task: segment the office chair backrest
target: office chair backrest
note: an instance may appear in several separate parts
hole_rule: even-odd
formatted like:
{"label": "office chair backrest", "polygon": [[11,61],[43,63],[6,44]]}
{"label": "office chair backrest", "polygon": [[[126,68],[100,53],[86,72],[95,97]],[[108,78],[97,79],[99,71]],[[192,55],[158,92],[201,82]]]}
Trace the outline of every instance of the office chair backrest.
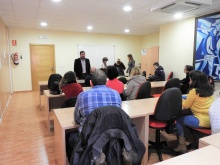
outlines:
{"label": "office chair backrest", "polygon": [[136,96],[136,99],[140,99],[149,98],[151,97],[151,83],[148,81],[145,82],[140,85],[142,86],[140,86]]}
{"label": "office chair backrest", "polygon": [[175,87],[180,89],[180,80],[177,78],[171,78],[171,79],[167,81],[163,90],[164,90]]}
{"label": "office chair backrest", "polygon": [[214,101],[214,102],[211,106],[209,110],[210,121],[211,125],[211,130],[212,134],[219,133],[220,133],[220,98],[218,98],[218,99]]}
{"label": "office chair backrest", "polygon": [[52,82],[57,81],[59,82],[62,78],[63,77],[59,74],[51,74],[48,80],[48,89],[50,89]]}
{"label": "office chair backrest", "polygon": [[173,79],[173,72],[171,71],[168,76],[167,79],[167,81],[171,79],[172,77]]}
{"label": "office chair backrest", "polygon": [[75,107],[76,102],[77,98],[78,97],[72,97],[74,98],[69,98],[62,103],[61,108]]}
{"label": "office chair backrest", "polygon": [[127,82],[127,79],[124,77],[119,77],[118,80],[122,82],[124,84],[128,83]]}
{"label": "office chair backrest", "polygon": [[142,74],[142,76],[146,77],[146,71],[143,71]]}
{"label": "office chair backrest", "polygon": [[158,120],[162,121],[166,121],[173,120],[181,115],[182,107],[182,94],[180,90],[181,89],[175,88],[171,88],[164,91],[159,98],[155,108],[154,117]]}

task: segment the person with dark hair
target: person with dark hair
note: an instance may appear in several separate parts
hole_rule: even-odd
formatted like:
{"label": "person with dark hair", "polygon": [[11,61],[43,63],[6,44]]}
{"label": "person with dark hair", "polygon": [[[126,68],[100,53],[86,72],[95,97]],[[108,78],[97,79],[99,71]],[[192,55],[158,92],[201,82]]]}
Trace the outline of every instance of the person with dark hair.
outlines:
{"label": "person with dark hair", "polygon": [[75,73],[72,71],[68,71],[68,72],[64,74],[64,75],[59,83],[59,87],[64,93],[67,98],[77,97],[82,91],[83,93],[83,89],[81,85],[77,83]]}
{"label": "person with dark hair", "polygon": [[124,90],[124,84],[120,81],[117,79],[118,75],[118,72],[116,67],[114,66],[108,66],[107,69],[107,76],[109,80],[107,81],[106,86],[107,86],[112,89],[116,90],[119,94],[122,94]]}
{"label": "person with dark hair", "polygon": [[126,69],[125,65],[122,63],[120,59],[118,59],[116,63],[113,65],[117,68],[119,76],[124,76],[125,75],[124,72],[125,68]]}
{"label": "person with dark hair", "polygon": [[158,62],[156,62],[152,65],[155,67],[155,71],[154,75],[148,77],[150,81],[165,81],[165,75],[164,68],[161,66],[160,66]]}
{"label": "person with dark hair", "polygon": [[208,76],[208,79],[212,87],[215,88],[215,84],[214,80],[212,76]]}
{"label": "person with dark hair", "polygon": [[193,66],[187,65],[186,65],[184,69],[184,73],[186,73],[186,78],[182,79],[181,82],[181,88],[182,94],[186,94],[188,92],[189,86],[189,80],[190,82],[189,76],[189,72],[193,70],[194,69]]}
{"label": "person with dark hair", "polygon": [[83,92],[78,95],[77,100],[75,105],[74,116],[74,121],[79,124],[80,124],[78,131],[70,132],[72,133],[67,134],[66,139],[66,151],[68,159],[69,160],[70,160],[74,145],[76,142],[79,136],[79,134],[82,130],[84,124],[89,114],[94,110],[101,107],[106,106],[115,106],[121,108],[121,98],[118,92],[106,86],[106,78],[107,80],[106,74],[102,71],[98,69],[96,69],[96,70],[93,74],[90,82],[92,87],[91,89]]}
{"label": "person with dark hair", "polygon": [[108,59],[109,58],[105,57],[102,59],[102,63],[100,68],[106,69],[107,67],[107,63]]}
{"label": "person with dark hair", "polygon": [[210,121],[209,114],[208,112],[210,107],[214,100],[213,94],[214,90],[208,80],[207,76],[202,71],[194,70],[189,73],[190,83],[190,89],[187,98],[182,103],[183,111],[190,109],[192,113],[189,115],[182,116],[176,120],[176,124],[178,140],[179,142],[178,146],[175,150],[176,152],[180,152],[185,153],[187,150],[186,145],[186,141],[184,135],[184,129],[183,131],[184,126],[187,126],[195,128],[210,128]]}
{"label": "person with dark hair", "polygon": [[128,67],[126,73],[129,73],[129,76],[131,71],[135,66],[135,60],[134,60],[132,55],[130,54],[127,55],[129,62],[128,63]]}
{"label": "person with dark hair", "polygon": [[78,77],[78,79],[85,79],[86,76],[90,74],[90,70],[91,68],[89,59],[85,58],[85,51],[80,51],[80,58],[76,59],[75,58],[74,67],[74,72],[76,73],[76,77]]}

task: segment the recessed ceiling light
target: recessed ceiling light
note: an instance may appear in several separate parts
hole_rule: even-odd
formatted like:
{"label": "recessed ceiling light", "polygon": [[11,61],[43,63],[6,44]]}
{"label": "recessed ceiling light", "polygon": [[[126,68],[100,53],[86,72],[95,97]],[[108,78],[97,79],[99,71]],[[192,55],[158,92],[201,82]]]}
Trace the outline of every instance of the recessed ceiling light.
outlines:
{"label": "recessed ceiling light", "polygon": [[48,25],[47,24],[46,22],[41,22],[40,25],[44,27]]}
{"label": "recessed ceiling light", "polygon": [[132,7],[130,6],[126,6],[122,9],[127,12],[128,12],[132,10]]}
{"label": "recessed ceiling light", "polygon": [[92,30],[94,28],[91,26],[87,26],[87,27],[88,30]]}
{"label": "recessed ceiling light", "polygon": [[52,0],[50,1],[56,2],[60,2],[62,0]]}
{"label": "recessed ceiling light", "polygon": [[131,31],[129,29],[125,29],[124,31],[125,33],[129,33]]}
{"label": "recessed ceiling light", "polygon": [[174,18],[178,19],[181,18],[182,18],[183,14],[184,13],[176,13],[174,16]]}

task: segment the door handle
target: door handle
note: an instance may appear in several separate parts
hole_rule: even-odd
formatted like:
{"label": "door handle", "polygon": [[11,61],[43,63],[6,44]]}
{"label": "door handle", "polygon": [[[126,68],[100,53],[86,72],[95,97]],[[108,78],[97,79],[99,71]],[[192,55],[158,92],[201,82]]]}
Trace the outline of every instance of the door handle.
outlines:
{"label": "door handle", "polygon": [[52,67],[51,69],[52,73],[54,71],[54,67]]}

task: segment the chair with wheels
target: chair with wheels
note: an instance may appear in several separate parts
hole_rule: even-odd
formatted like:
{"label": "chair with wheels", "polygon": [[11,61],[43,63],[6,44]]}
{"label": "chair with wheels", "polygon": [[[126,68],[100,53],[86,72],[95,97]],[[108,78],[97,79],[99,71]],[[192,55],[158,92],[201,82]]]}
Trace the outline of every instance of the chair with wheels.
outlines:
{"label": "chair with wheels", "polygon": [[165,141],[160,142],[160,131],[166,129],[164,130],[168,133],[172,133],[176,131],[175,120],[179,117],[181,116],[182,106],[182,94],[179,88],[171,88],[164,91],[159,98],[155,108],[154,115],[150,116],[149,125],[149,127],[156,130],[156,133],[155,142],[150,141],[148,142],[152,145],[149,146],[149,150],[154,149],[156,149],[159,160],[159,161],[163,161],[161,150],[164,149],[173,152],[172,148],[167,147],[167,145]]}

